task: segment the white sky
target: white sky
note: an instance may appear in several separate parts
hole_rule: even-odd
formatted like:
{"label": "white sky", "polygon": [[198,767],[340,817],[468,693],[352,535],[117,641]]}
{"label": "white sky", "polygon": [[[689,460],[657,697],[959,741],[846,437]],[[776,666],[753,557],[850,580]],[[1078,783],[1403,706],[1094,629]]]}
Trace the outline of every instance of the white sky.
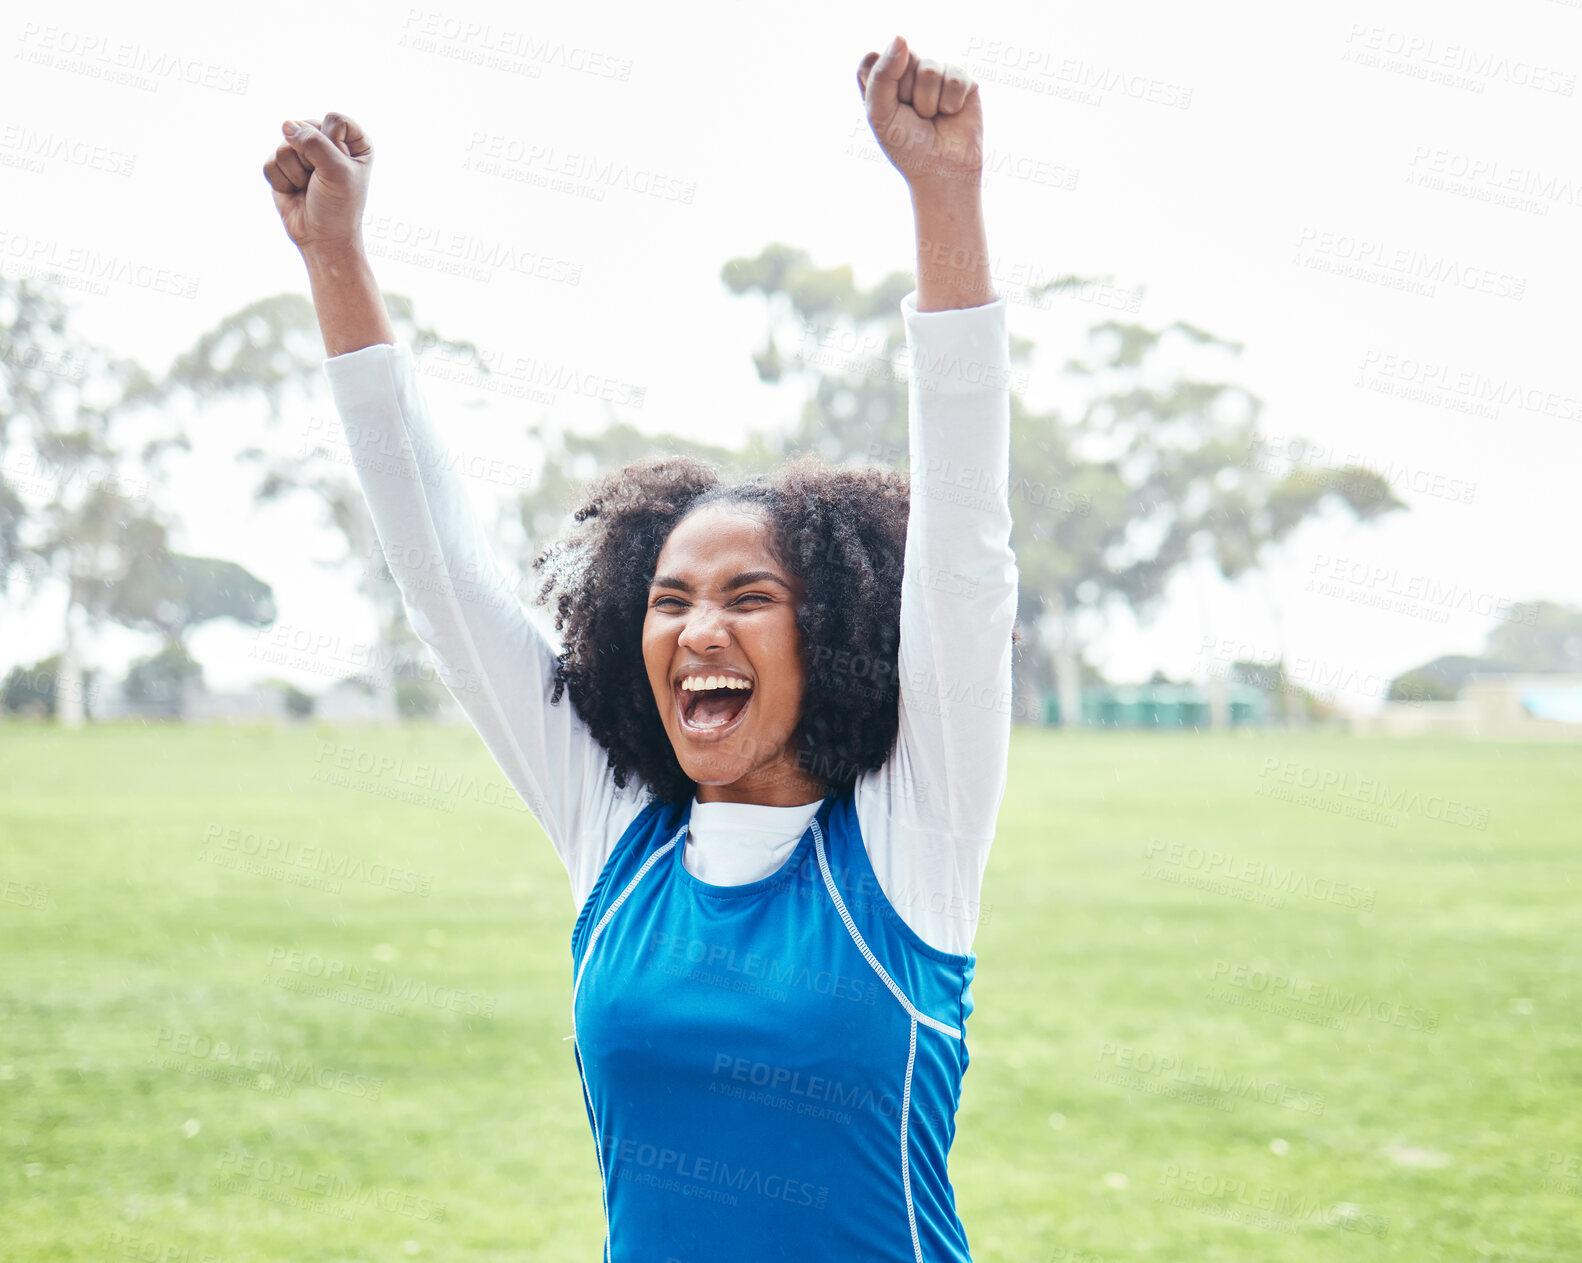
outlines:
{"label": "white sky", "polygon": [[[35,7],[0,24],[0,269],[19,276],[25,254],[87,251],[197,279],[195,298],[122,279],[78,296],[81,333],[158,370],[226,314],[265,295],[308,287],[261,175],[284,118],[341,109],[368,128],[377,154],[365,233],[378,249],[411,232],[514,245],[580,271],[576,285],[498,271],[482,281],[376,256],[379,280],[445,333],[647,387],[640,411],[564,394],[553,404],[487,402],[429,378],[424,389],[458,445],[524,460],[523,423],[592,424],[611,414],[648,428],[726,437],[794,415],[796,398],[760,386],[748,358],[765,328],[756,300],[731,298],[718,278],[722,262],[780,240],[808,249],[819,265],[853,264],[864,284],[913,263],[909,205],[898,173],[847,150],[868,136],[853,72],[898,29],[919,54],[965,64],[981,81],[989,152],[1032,176],[992,175],[985,185],[990,247],[1008,296],[1019,274],[1102,273],[1147,292],[1137,317],[1155,326],[1180,318],[1246,346],[1229,371],[1266,401],[1265,431],[1309,436],[1345,459],[1409,470],[1425,489],[1396,488],[1412,509],[1377,528],[1330,520],[1307,528],[1256,596],[1189,580],[1149,628],[1114,631],[1092,657],[1114,679],[1195,673],[1205,633],[1252,657],[1275,644],[1265,591],[1280,605],[1288,659],[1342,677],[1341,704],[1370,710],[1389,675],[1440,652],[1476,652],[1497,619],[1476,609],[1532,598],[1581,603],[1582,377],[1574,351],[1582,194],[1576,77],[1582,70],[1582,4],[1524,0],[1508,5],[1018,4],[797,5],[687,10],[627,3],[567,14],[482,1],[446,7],[273,4],[240,13],[195,5]],[[254,512],[233,454],[257,419],[219,412],[193,423],[197,450],[164,499],[183,518],[178,547],[237,560],[274,586],[283,620],[366,638],[374,623],[347,579],[310,563],[332,549],[305,500]],[[479,151],[539,146],[547,156],[511,167],[528,175],[576,155],[628,167],[691,201],[609,187],[600,201],[476,170]],[[1011,329],[1040,343],[1027,394],[1035,405],[1059,395],[1058,368],[1100,306],[1072,301],[1044,313],[1012,303]],[[0,670],[58,648],[60,596],[43,590],[25,609],[0,606]],[[237,687],[255,677],[251,632],[220,624],[191,638],[213,688]],[[1428,588],[1471,593],[1470,608],[1379,609],[1356,598]],[[89,643],[92,660],[115,671],[153,639],[115,630]],[[1365,562],[1377,582],[1340,584],[1351,598],[1304,590],[1316,568],[1336,579]],[[1521,393],[1479,417],[1450,406],[1477,387]],[[45,136],[69,143],[38,172],[18,163]],[[1387,383],[1443,388],[1429,403],[1380,393]],[[108,80],[130,60],[158,90]],[[1427,295],[1398,288],[1412,272],[1438,274]],[[490,521],[499,487],[476,485]],[[1377,265],[1367,278],[1339,273],[1360,260]],[[95,168],[130,158],[130,176]]]}

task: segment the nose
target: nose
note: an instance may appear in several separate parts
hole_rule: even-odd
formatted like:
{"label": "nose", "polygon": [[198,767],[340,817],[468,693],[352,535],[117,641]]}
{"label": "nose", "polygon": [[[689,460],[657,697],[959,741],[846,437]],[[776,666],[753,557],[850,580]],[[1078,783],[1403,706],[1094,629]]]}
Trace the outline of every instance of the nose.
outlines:
{"label": "nose", "polygon": [[730,637],[726,629],[726,619],[722,608],[706,603],[697,603],[689,613],[678,639],[682,646],[695,652],[724,647],[729,644]]}

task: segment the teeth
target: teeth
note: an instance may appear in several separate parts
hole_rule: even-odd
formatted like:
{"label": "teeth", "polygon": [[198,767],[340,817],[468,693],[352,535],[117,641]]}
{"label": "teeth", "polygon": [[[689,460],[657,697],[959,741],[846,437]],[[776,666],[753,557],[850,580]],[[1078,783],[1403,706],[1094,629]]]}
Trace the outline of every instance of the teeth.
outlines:
{"label": "teeth", "polygon": [[752,685],[747,681],[734,677],[710,675],[705,677],[694,676],[685,678],[680,685],[683,691],[699,691],[722,688],[731,688],[750,691]]}

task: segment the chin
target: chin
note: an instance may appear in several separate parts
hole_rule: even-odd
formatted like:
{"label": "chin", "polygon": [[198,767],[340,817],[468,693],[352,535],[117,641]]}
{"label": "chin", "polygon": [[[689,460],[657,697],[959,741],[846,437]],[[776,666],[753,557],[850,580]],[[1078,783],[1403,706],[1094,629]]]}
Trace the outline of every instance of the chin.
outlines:
{"label": "chin", "polygon": [[732,759],[728,755],[708,756],[687,758],[678,754],[678,761],[687,777],[699,785],[723,786],[732,784],[752,770],[745,760]]}

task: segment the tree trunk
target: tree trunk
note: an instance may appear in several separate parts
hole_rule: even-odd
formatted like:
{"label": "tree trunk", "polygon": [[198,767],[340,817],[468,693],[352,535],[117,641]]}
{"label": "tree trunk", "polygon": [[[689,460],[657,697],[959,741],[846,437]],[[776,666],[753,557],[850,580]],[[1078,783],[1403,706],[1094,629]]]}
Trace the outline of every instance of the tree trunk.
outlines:
{"label": "tree trunk", "polygon": [[378,589],[379,613],[379,642],[375,658],[376,666],[371,672],[377,706],[377,722],[383,725],[399,725],[401,718],[397,696],[397,669],[408,658],[407,641],[415,638],[406,620],[403,600],[392,580]]}
{"label": "tree trunk", "polygon": [[379,670],[372,673],[375,697],[377,705],[377,722],[384,725],[394,725],[399,723],[400,717],[396,695],[395,680],[392,665],[386,664]]}
{"label": "tree trunk", "polygon": [[[1203,685],[1208,704],[1208,726],[1212,731],[1230,727],[1229,688],[1230,663],[1216,664],[1211,654],[1204,654],[1207,660],[1201,673],[1204,677]],[[1204,586],[1203,566],[1194,563],[1188,569],[1197,601],[1200,618],[1200,627],[1203,633],[1202,642],[1205,647],[1215,645],[1209,601]],[[1215,668],[1223,665],[1223,671]]]}
{"label": "tree trunk", "polygon": [[[179,722],[185,722],[188,713],[192,688],[191,681],[184,671],[178,675],[175,696],[173,700],[173,718]],[[166,644],[180,651],[178,662],[186,658],[185,643],[178,638],[167,636]]]}
{"label": "tree trunk", "polygon": [[1059,702],[1062,727],[1075,728],[1081,726],[1081,690],[1079,661],[1072,624],[1062,594],[1055,592],[1046,597],[1048,616],[1046,625],[1051,631],[1051,655]]}
{"label": "tree trunk", "polygon": [[1206,689],[1209,706],[1209,725],[1211,729],[1223,729],[1229,727],[1230,719],[1228,693],[1228,681],[1225,673],[1216,671],[1211,666],[1206,683]]}
{"label": "tree trunk", "polygon": [[55,683],[56,719],[62,727],[76,729],[84,725],[84,710],[82,692],[82,670],[79,656],[74,615],[77,608],[74,578],[69,578],[68,600],[64,623],[64,641]]}

